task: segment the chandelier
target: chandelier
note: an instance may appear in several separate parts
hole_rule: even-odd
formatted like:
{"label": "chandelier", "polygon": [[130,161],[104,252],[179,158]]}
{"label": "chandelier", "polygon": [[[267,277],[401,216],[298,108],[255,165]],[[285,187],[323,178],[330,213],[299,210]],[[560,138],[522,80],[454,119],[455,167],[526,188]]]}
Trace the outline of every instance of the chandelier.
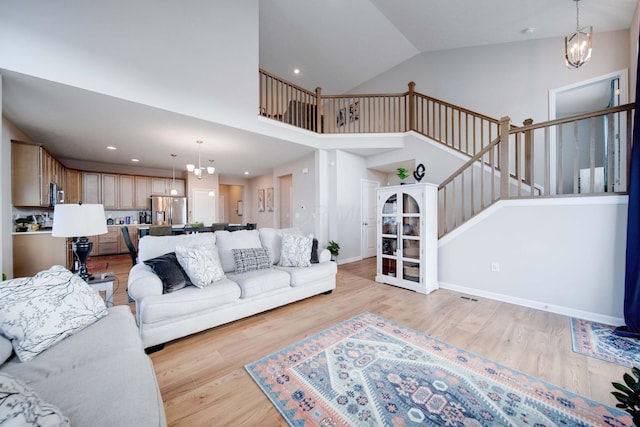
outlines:
{"label": "chandelier", "polygon": [[207,171],[208,175],[213,175],[215,171],[215,167],[213,167],[213,160],[209,160],[209,166],[205,168],[201,164],[201,148],[203,141],[199,140],[195,142],[198,144],[198,164],[197,169],[194,164],[187,164],[186,167],[188,172],[192,172],[199,180],[203,179],[204,177],[203,171]]}
{"label": "chandelier", "polygon": [[582,28],[580,27],[579,18],[579,0],[574,0],[576,4],[576,31],[565,38],[565,63],[568,68],[578,68],[580,67],[590,60],[592,52],[592,26]]}

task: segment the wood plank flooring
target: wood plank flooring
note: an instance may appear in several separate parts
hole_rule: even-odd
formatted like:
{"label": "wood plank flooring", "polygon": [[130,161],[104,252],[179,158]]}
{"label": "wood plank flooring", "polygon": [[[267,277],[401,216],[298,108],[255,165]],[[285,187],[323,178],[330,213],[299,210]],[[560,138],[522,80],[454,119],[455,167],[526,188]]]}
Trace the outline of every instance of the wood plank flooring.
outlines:
{"label": "wood plank flooring", "polygon": [[[320,295],[168,343],[164,349],[151,355],[163,397],[168,424],[172,426],[283,426],[288,425],[245,371],[245,365],[366,310],[525,373],[612,406],[616,403],[611,393],[611,382],[620,380],[627,368],[577,354],[572,351],[570,324],[568,317],[482,298],[463,299],[460,294],[446,290],[438,290],[427,296],[375,282],[375,258],[338,266],[337,290],[329,295]],[[118,280],[114,294],[114,304],[127,304],[126,288],[128,272],[131,265],[129,255],[108,257],[94,257],[93,261],[103,260],[109,263],[108,270],[114,271]]]}

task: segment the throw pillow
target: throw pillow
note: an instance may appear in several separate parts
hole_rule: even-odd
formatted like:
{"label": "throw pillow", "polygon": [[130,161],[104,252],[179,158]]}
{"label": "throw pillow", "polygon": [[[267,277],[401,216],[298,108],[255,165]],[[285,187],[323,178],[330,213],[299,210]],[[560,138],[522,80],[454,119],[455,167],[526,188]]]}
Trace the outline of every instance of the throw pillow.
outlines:
{"label": "throw pillow", "polygon": [[235,265],[235,272],[239,274],[245,272],[263,269],[267,269],[271,268],[271,261],[268,250],[262,248],[246,248],[242,249],[232,249]]}
{"label": "throw pillow", "polygon": [[64,416],[57,407],[42,400],[33,390],[28,387],[21,381],[13,377],[0,373],[0,425],[23,426],[70,426],[69,419]]}
{"label": "throw pillow", "polygon": [[1,335],[0,336],[0,365],[10,358],[13,352],[13,347],[12,349],[11,341],[5,337]]}
{"label": "throw pillow", "polygon": [[187,247],[181,246],[176,246],[175,252],[178,261],[195,286],[202,288],[214,282],[225,278],[216,247],[200,246]]}
{"label": "throw pillow", "polygon": [[5,281],[0,288],[0,332],[12,341],[13,347],[20,360],[26,362],[63,339],[88,326],[106,315],[108,311],[100,295],[78,276],[61,266],[53,266],[48,270],[42,271],[30,278],[22,278]]}
{"label": "throw pillow", "polygon": [[310,260],[312,248],[313,239],[314,238],[300,235],[284,234],[282,238],[282,243],[280,261],[278,265],[286,267],[309,267],[311,264]]}
{"label": "throw pillow", "polygon": [[311,252],[310,263],[314,264],[315,263],[319,263],[318,252],[318,240],[315,238],[313,238],[312,247]]}
{"label": "throw pillow", "polygon": [[148,265],[160,279],[163,285],[163,293],[171,293],[192,284],[187,274],[180,265],[177,259],[175,251],[143,262]]}

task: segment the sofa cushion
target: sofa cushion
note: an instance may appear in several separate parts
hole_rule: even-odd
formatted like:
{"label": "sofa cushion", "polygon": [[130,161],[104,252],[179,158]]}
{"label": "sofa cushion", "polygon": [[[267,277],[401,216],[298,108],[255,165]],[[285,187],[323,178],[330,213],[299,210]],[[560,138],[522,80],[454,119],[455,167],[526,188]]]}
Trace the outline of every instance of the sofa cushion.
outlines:
{"label": "sofa cushion", "polygon": [[163,293],[169,293],[183,288],[188,285],[192,285],[190,278],[178,262],[175,251],[160,256],[143,262],[148,265],[160,279],[163,285]]}
{"label": "sofa cushion", "polygon": [[281,252],[279,266],[290,267],[307,267],[311,265],[311,254],[313,238],[304,236],[285,233],[282,238]]}
{"label": "sofa cushion", "polygon": [[216,245],[218,248],[219,254],[223,269],[225,273],[233,272],[235,269],[235,262],[232,250],[234,249],[253,248],[262,248],[258,230],[240,230],[232,232],[224,230],[222,231],[216,231]]}
{"label": "sofa cushion", "polygon": [[69,426],[69,419],[65,417],[57,407],[42,400],[35,392],[21,381],[13,377],[0,373],[0,424],[10,426]]}
{"label": "sofa cushion", "polygon": [[218,307],[235,302],[241,297],[241,291],[238,284],[226,278],[212,284],[203,288],[191,287],[187,287],[177,292],[170,294],[145,297],[140,304],[140,310],[141,321],[146,324],[168,320],[175,320],[189,316],[193,316],[200,312],[216,310]]}
{"label": "sofa cushion", "polygon": [[12,349],[11,341],[5,337],[1,335],[0,336],[0,365],[10,358],[13,352],[13,347]]}
{"label": "sofa cushion", "polygon": [[299,235],[303,235],[299,228],[278,229],[265,227],[267,228],[259,228],[259,236],[263,247],[269,250],[272,264],[278,264],[280,261],[280,257],[282,241],[282,235],[285,233]]}
{"label": "sofa cushion", "polygon": [[175,252],[176,246],[191,246],[206,245],[212,248],[216,243],[216,237],[214,233],[198,233],[194,234],[189,234],[165,236],[152,236],[148,235],[141,238],[138,245],[138,259],[142,262],[170,252]]}
{"label": "sofa cushion", "polygon": [[0,330],[7,338],[11,339],[14,349],[20,360],[24,362],[32,359],[40,353],[58,342],[91,324],[107,314],[107,309],[99,294],[78,276],[61,266],[53,266],[49,270],[41,271],[31,278],[14,279],[3,282],[0,288]]}
{"label": "sofa cushion", "polygon": [[232,252],[234,257],[235,267],[235,273],[239,274],[254,270],[269,269],[271,266],[271,262],[268,250],[261,248],[246,248],[244,249],[233,249]]}
{"label": "sofa cushion", "polygon": [[292,287],[301,287],[337,274],[337,264],[334,262],[323,262],[325,263],[314,264],[309,267],[285,267],[277,266],[274,268],[288,273],[291,277],[290,281]]}
{"label": "sofa cushion", "polygon": [[255,270],[240,274],[230,274],[228,277],[237,283],[241,290],[241,298],[249,298],[271,291],[284,288],[288,288],[290,284],[290,277],[286,272],[272,268],[264,270]]}
{"label": "sofa cushion", "polygon": [[216,247],[198,246],[189,247],[181,246],[176,246],[176,255],[179,263],[185,271],[195,286],[202,288],[214,282],[225,278]]}

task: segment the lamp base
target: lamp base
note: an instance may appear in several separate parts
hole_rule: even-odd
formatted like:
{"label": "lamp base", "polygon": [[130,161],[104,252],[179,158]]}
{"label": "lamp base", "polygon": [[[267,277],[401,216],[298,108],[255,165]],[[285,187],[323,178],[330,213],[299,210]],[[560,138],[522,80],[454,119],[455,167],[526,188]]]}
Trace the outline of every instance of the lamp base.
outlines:
{"label": "lamp base", "polygon": [[93,276],[89,274],[86,264],[86,260],[91,252],[93,245],[93,243],[89,241],[87,237],[78,237],[73,243],[72,248],[73,252],[78,259],[79,267],[77,274],[84,280],[87,281],[91,280]]}

